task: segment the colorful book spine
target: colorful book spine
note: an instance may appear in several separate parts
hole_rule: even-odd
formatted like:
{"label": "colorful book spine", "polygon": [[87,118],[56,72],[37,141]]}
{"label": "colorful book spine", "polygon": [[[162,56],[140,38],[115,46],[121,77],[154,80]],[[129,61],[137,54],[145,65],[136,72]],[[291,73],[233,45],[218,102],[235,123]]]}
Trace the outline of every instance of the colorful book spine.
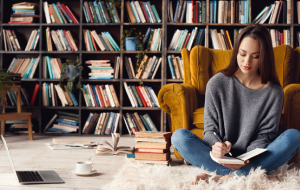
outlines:
{"label": "colorful book spine", "polygon": [[64,22],[60,14],[59,13],[59,12],[55,4],[56,3],[52,3],[54,9],[61,23],[63,24]]}
{"label": "colorful book spine", "polygon": [[161,23],[162,22],[157,11],[155,6],[153,5],[151,5],[152,10],[158,23]]}
{"label": "colorful book spine", "polygon": [[104,19],[105,23],[108,23],[108,21],[105,15],[104,9],[103,8],[101,2],[98,2],[98,4],[100,8],[101,13]]}
{"label": "colorful book spine", "polygon": [[100,23],[104,23],[103,22],[100,12],[98,5],[96,1],[93,2],[93,3],[95,11],[96,11],[96,14]]}
{"label": "colorful book spine", "polygon": [[74,23],[73,22],[71,18],[63,7],[60,3],[59,1],[57,4],[61,10],[62,12],[70,23]]}
{"label": "colorful book spine", "polygon": [[172,64],[171,57],[170,55],[167,57],[169,66],[171,71],[172,79],[176,79],[176,78]]}
{"label": "colorful book spine", "polygon": [[72,92],[68,90],[67,91],[68,93],[71,98],[72,102],[73,102],[74,106],[78,106],[78,103],[73,93],[74,92]]}

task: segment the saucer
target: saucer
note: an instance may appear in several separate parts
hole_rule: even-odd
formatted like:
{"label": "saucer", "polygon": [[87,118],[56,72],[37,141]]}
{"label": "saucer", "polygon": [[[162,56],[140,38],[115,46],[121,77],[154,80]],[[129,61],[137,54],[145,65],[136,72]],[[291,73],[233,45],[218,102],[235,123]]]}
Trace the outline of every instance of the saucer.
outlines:
{"label": "saucer", "polygon": [[71,172],[77,175],[86,176],[91,175],[97,173],[97,170],[92,170],[91,173],[78,173],[77,174],[76,169],[72,170]]}

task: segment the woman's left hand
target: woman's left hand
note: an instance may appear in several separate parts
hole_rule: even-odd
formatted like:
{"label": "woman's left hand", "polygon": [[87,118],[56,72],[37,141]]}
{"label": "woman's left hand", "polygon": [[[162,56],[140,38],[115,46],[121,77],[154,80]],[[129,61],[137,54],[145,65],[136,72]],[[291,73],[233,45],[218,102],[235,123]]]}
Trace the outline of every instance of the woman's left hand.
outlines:
{"label": "woman's left hand", "polygon": [[220,164],[232,170],[237,170],[241,168],[250,162],[251,161],[247,160],[245,161],[245,165],[241,165],[231,164]]}

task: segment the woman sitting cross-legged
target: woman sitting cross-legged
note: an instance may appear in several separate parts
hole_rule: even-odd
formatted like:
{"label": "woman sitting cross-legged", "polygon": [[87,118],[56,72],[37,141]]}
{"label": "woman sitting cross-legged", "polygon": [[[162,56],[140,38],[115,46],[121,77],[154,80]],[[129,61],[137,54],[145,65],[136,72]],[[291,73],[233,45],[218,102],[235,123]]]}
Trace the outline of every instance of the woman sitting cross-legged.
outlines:
{"label": "woman sitting cross-legged", "polygon": [[[278,137],[274,140],[278,132],[284,96],[283,90],[280,85],[278,77],[276,73],[274,55],[269,31],[262,25],[254,24],[250,24],[240,32],[235,42],[230,62],[228,67],[218,73],[210,79],[206,87],[205,100],[204,123],[204,136],[203,140],[188,130],[184,129],[177,129],[172,136],[171,140],[174,147],[183,157],[188,162],[197,167],[203,167],[207,170],[219,174],[214,178],[215,182],[221,179],[225,180],[234,176],[249,175],[251,168],[255,169],[259,167],[267,172],[273,170],[286,163],[299,151],[300,145],[300,132],[295,129],[289,129],[285,131]],[[219,164],[211,159],[210,151],[214,157],[220,158],[231,152],[233,157],[238,156],[257,148],[265,148],[269,150],[261,154],[246,161],[244,165],[231,165]],[[196,177],[195,182],[201,180],[207,180],[210,176],[203,173]],[[269,179],[278,180],[276,177],[269,175]]]}

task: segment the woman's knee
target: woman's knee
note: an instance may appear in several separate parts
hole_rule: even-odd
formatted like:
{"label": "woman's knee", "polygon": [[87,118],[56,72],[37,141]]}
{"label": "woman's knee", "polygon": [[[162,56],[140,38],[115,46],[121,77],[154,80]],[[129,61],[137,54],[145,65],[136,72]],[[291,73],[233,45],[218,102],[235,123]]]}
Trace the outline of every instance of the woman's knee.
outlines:
{"label": "woman's knee", "polygon": [[181,129],[178,129],[172,134],[171,141],[174,146],[175,146],[179,143],[182,143],[187,137],[187,135],[191,132],[188,130],[183,128],[179,128]]}
{"label": "woman's knee", "polygon": [[285,136],[290,140],[295,143],[296,143],[300,144],[300,131],[296,129],[287,129],[287,130],[283,132],[284,137]]}

